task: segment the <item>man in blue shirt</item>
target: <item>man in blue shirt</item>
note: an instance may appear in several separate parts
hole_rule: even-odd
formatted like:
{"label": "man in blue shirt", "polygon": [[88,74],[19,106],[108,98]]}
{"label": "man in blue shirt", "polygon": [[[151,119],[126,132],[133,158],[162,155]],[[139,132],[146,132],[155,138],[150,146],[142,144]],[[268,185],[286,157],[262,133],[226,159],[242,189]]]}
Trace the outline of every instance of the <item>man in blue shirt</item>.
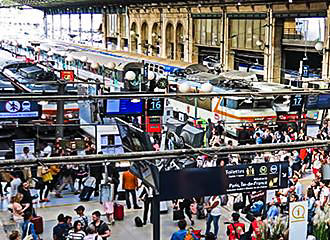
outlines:
{"label": "man in blue shirt", "polygon": [[36,234],[34,224],[31,222],[32,216],[31,212],[28,212],[24,213],[24,222],[22,228],[22,239],[29,235],[32,235],[33,239],[34,240],[38,240],[38,235]]}
{"label": "man in blue shirt", "polygon": [[275,203],[273,202],[271,202],[270,205],[270,207],[267,213],[267,217],[270,219],[271,219],[275,220],[277,216],[278,218],[279,214],[279,210]]}
{"label": "man in blue shirt", "polygon": [[[173,234],[171,238],[171,240],[184,240],[188,232],[186,229],[187,224],[185,220],[180,220],[178,223],[179,231],[178,231],[174,233]],[[193,239],[197,240],[197,238],[192,232],[192,235]]]}

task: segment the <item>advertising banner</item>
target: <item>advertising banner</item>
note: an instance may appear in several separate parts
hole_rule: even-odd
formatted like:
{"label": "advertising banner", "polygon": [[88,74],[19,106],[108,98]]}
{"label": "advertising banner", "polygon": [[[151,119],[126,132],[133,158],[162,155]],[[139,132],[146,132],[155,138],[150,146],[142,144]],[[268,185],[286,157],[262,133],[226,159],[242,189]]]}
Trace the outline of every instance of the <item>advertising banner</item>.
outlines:
{"label": "advertising banner", "polygon": [[289,240],[306,239],[307,234],[307,230],[308,218],[307,220],[308,214],[308,202],[306,201],[301,201],[299,202],[294,202],[290,203],[289,208]]}

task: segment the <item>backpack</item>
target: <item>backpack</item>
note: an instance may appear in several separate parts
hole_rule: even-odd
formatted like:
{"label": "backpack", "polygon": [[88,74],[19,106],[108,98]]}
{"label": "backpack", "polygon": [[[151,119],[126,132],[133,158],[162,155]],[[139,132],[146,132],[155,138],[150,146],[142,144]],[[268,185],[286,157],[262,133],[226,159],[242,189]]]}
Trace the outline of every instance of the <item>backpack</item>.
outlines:
{"label": "backpack", "polygon": [[188,231],[187,229],[187,232],[185,236],[184,240],[194,240],[194,238],[191,232],[192,230],[193,229],[189,229]]}
{"label": "backpack", "polygon": [[134,217],[136,218],[134,219],[136,227],[143,227],[143,223],[140,217],[136,216],[138,217]]}

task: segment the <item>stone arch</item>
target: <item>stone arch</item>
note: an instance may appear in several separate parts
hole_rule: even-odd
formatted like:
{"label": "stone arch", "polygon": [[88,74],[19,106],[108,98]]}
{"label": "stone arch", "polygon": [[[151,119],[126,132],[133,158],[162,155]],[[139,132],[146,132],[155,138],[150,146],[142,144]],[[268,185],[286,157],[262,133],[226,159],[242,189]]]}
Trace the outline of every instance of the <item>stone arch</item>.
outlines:
{"label": "stone arch", "polygon": [[147,55],[148,55],[149,45],[148,39],[149,31],[148,33],[149,28],[148,30],[148,25],[146,21],[142,23],[141,30],[141,48],[143,53]]}
{"label": "stone arch", "polygon": [[184,30],[183,24],[180,22],[178,22],[176,26],[176,58],[174,59],[179,60],[183,60],[184,58],[184,43],[185,39]]}
{"label": "stone arch", "polygon": [[151,41],[152,47],[152,55],[154,56],[158,56],[156,55],[160,54],[160,50],[161,32],[161,28],[160,24],[156,22],[157,23],[154,23],[152,27],[151,35],[152,43]]}
{"label": "stone arch", "polygon": [[136,22],[133,22],[131,25],[130,31],[130,35],[131,43],[130,41],[131,47],[131,52],[137,52],[138,48],[138,39],[137,41],[138,33],[138,28]]}
{"label": "stone arch", "polygon": [[168,22],[165,29],[165,36],[166,42],[165,47],[166,53],[166,57],[170,59],[174,59],[174,27],[172,23],[170,22]]}

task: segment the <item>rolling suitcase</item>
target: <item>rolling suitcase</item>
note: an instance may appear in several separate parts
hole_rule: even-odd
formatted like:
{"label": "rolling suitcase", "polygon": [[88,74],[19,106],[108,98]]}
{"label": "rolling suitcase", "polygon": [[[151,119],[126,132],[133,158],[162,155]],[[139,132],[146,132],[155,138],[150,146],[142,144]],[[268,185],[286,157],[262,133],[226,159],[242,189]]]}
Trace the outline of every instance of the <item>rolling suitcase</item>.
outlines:
{"label": "rolling suitcase", "polygon": [[114,206],[114,216],[115,220],[123,220],[124,218],[124,206],[120,204],[115,203]]}
{"label": "rolling suitcase", "polygon": [[36,234],[42,234],[43,232],[43,218],[40,216],[35,216],[37,217],[33,217],[31,220],[31,221],[34,225],[35,230]]}

